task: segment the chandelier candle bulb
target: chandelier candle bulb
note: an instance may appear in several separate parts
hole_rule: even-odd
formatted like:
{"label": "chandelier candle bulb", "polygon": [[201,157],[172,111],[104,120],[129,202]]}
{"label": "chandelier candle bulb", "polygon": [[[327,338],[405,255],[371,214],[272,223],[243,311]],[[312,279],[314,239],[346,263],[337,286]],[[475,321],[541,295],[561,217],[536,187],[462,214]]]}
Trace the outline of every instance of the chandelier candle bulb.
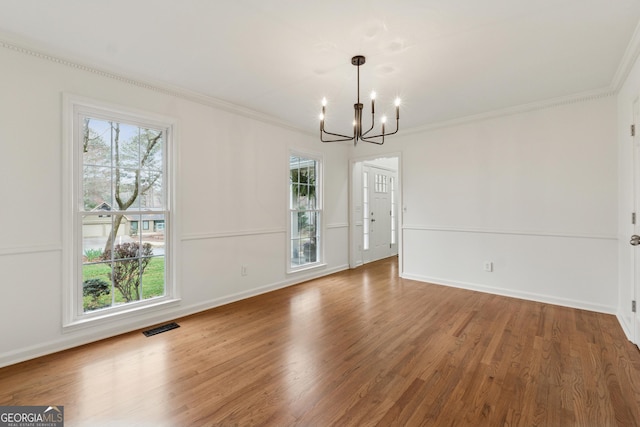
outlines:
{"label": "chandelier candle bulb", "polygon": [[325,97],[323,97],[322,102],[322,111],[320,115],[319,114],[320,124],[320,128],[321,132],[323,131],[325,114],[325,110],[326,102],[327,102]]}

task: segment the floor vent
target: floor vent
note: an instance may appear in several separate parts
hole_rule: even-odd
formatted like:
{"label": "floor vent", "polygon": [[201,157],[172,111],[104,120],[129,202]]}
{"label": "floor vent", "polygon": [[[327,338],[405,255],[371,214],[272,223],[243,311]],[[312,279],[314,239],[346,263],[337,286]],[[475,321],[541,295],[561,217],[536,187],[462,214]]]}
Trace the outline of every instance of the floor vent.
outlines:
{"label": "floor vent", "polygon": [[178,328],[181,326],[174,322],[157,327],[156,327],[146,331],[143,331],[143,334],[147,337],[151,336],[167,331]]}

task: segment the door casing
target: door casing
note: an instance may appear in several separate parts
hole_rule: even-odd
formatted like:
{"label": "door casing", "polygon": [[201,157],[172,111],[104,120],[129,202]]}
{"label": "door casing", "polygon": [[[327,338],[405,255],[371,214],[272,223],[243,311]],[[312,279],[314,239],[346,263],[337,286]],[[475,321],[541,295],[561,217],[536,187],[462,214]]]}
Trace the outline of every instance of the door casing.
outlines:
{"label": "door casing", "polygon": [[404,208],[402,202],[402,157],[400,151],[379,155],[354,158],[350,159],[349,188],[349,263],[350,268],[355,268],[363,264],[362,243],[363,218],[362,205],[362,171],[365,164],[373,165],[385,168],[384,164],[388,161],[395,161],[395,184],[396,226],[397,238],[394,248],[397,252],[399,258],[398,267],[400,276],[402,275],[403,269],[402,264],[403,260],[402,247],[402,232],[403,214]]}

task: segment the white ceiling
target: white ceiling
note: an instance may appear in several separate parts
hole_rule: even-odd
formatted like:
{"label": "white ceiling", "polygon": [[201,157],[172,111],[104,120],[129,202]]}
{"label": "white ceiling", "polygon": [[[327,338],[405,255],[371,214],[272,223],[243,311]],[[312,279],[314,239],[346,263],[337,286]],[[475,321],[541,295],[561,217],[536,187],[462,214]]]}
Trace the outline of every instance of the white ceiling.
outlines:
{"label": "white ceiling", "polygon": [[321,97],[329,99],[327,129],[342,132],[349,130],[356,93],[356,68],[349,61],[354,54],[366,55],[367,63],[361,67],[362,100],[374,88],[379,95],[375,111],[392,113],[391,101],[397,96],[402,97],[401,128],[419,127],[561,97],[615,90],[615,83],[630,61],[628,49],[640,17],[640,1],[634,0],[290,0],[0,0],[0,38],[111,72],[196,93],[270,115],[300,129],[317,132]]}

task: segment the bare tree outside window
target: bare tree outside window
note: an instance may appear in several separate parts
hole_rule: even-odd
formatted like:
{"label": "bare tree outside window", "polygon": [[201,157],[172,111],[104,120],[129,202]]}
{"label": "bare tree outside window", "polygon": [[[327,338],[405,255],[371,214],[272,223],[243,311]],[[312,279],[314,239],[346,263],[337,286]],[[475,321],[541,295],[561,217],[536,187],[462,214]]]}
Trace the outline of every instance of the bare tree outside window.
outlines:
{"label": "bare tree outside window", "polygon": [[[106,301],[101,307],[134,301],[164,294],[164,260],[162,254],[154,254],[154,246],[163,251],[165,216],[164,188],[164,131],[157,129],[151,129],[121,122],[85,117],[82,132],[83,177],[82,184],[84,209],[83,220],[83,243],[84,247],[83,270],[85,282],[98,278],[110,282],[113,292],[98,296]],[[150,278],[144,271],[152,266],[154,257],[162,260],[162,277]],[[148,232],[137,225],[143,222],[155,224]],[[98,260],[89,261],[87,254],[95,255],[98,251],[100,255]],[[85,304],[85,311],[99,305],[94,300],[92,305]],[[155,282],[159,283],[145,287],[145,282]]]}

